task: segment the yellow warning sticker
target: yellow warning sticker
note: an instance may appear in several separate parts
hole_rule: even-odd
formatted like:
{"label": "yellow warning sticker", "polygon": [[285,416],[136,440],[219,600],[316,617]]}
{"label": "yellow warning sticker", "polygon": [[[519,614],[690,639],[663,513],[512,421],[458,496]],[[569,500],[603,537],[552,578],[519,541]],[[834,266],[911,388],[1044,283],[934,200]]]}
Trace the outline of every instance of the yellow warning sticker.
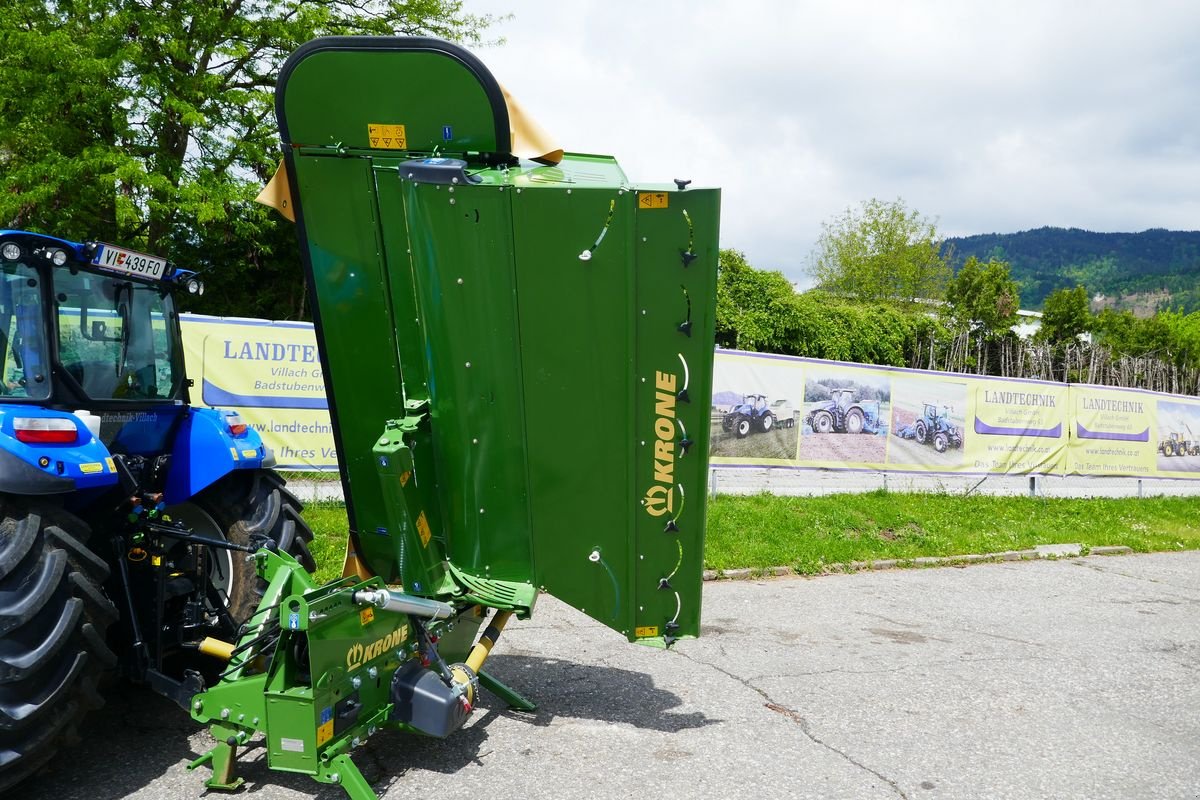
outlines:
{"label": "yellow warning sticker", "polygon": [[406,471],[401,474],[400,478],[400,482],[402,487],[406,487],[411,477],[411,471]]}
{"label": "yellow warning sticker", "polygon": [[253,449],[246,449],[241,451],[242,456],[248,458],[253,458],[257,455],[257,451]]}
{"label": "yellow warning sticker", "polygon": [[368,607],[360,610],[360,621],[363,626],[365,626],[374,621],[375,616],[372,608]]}
{"label": "yellow warning sticker", "polygon": [[104,472],[104,466],[102,462],[92,462],[90,463],[83,463],[79,465],[80,471],[85,474],[94,474]]}
{"label": "yellow warning sticker", "polygon": [[238,461],[239,457],[237,449],[234,447],[230,447],[230,452],[233,458],[233,460]]}
{"label": "yellow warning sticker", "polygon": [[635,628],[635,638],[648,638],[657,636],[659,630],[657,626],[643,626]]}
{"label": "yellow warning sticker", "polygon": [[663,209],[668,208],[669,196],[668,192],[640,192],[638,199],[638,205],[639,209]]}
{"label": "yellow warning sticker", "polygon": [[115,463],[112,457],[107,457],[105,460],[109,472],[115,473],[116,471]]}
{"label": "yellow warning sticker", "polygon": [[334,724],[332,719],[318,727],[317,732],[316,745],[319,747],[332,739],[334,731]]}
{"label": "yellow warning sticker", "polygon": [[431,531],[423,510],[419,515],[416,523],[418,531],[423,547],[427,547],[431,537]]}
{"label": "yellow warning sticker", "polygon": [[407,149],[405,125],[401,124],[372,124],[368,123],[368,136],[371,147],[381,149],[396,149],[400,150]]}

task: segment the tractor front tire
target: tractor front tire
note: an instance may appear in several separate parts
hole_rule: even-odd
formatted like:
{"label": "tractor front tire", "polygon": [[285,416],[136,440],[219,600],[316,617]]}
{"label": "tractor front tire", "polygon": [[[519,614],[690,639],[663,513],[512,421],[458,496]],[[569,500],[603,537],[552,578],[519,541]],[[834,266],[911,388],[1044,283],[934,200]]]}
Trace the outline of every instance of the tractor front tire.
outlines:
{"label": "tractor front tire", "polygon": [[812,429],[817,433],[830,433],[833,429],[833,417],[829,412],[821,410],[815,413],[812,420]]}
{"label": "tractor front tire", "polygon": [[[177,511],[177,516],[202,535],[219,535],[229,542],[245,545],[262,542],[263,537],[269,537],[281,551],[289,553],[311,572],[317,568],[309,549],[314,534],[301,516],[303,505],[285,486],[286,482],[273,471],[263,469],[231,473],[195,497],[191,503],[204,512],[208,522],[183,508]],[[222,582],[220,574],[214,574],[214,582],[220,581],[219,590],[231,616],[240,623],[248,619],[257,607],[264,589],[252,564],[239,553],[213,550],[215,554],[227,553],[232,557],[221,559],[219,563],[230,571]]]}
{"label": "tractor front tire", "polygon": [[107,563],[86,546],[91,532],[88,524],[46,501],[0,496],[0,796],[41,768],[63,744],[73,744],[78,738],[76,727],[87,712],[104,704],[96,687],[118,658],[105,642],[107,628],[118,618],[118,611],[101,589],[109,571]]}
{"label": "tractor front tire", "polygon": [[737,439],[742,439],[750,434],[752,427],[751,422],[749,418],[742,416],[737,419],[735,423],[734,430]]}
{"label": "tractor front tire", "polygon": [[948,446],[948,437],[946,433],[942,432],[934,433],[932,444],[936,452],[940,453],[944,453]]}

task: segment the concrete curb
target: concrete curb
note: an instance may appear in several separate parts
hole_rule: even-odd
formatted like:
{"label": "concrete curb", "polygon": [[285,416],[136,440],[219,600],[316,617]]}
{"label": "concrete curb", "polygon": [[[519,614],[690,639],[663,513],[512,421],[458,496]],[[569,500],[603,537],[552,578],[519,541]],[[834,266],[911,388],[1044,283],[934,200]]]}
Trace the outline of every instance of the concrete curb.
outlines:
{"label": "concrete curb", "polygon": [[[1040,545],[1032,549],[1000,552],[985,554],[969,554],[941,557],[919,557],[912,559],[883,559],[871,561],[856,561],[845,564],[829,564],[822,574],[826,574],[910,567],[927,567],[950,566],[979,563],[1062,558],[1070,557],[1124,555],[1134,553],[1129,546],[1092,546],[1085,555],[1082,544]],[[704,570],[703,581],[755,579],[762,577],[779,577],[796,574],[790,567],[776,566],[761,569],[743,568],[724,570]]]}

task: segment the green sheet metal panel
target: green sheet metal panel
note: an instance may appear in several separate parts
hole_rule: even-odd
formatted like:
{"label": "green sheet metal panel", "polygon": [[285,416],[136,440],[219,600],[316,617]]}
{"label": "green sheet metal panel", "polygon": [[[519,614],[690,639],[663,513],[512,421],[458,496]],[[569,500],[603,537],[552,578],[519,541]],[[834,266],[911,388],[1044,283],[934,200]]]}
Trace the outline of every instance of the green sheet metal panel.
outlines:
{"label": "green sheet metal panel", "polygon": [[[532,530],[537,582],[552,594],[627,635],[632,634],[632,509],[629,488],[632,484],[633,317],[631,280],[633,223],[632,194],[615,185],[597,188],[533,182],[513,196],[521,354],[523,361]],[[604,239],[586,261],[579,258],[604,233]]]}
{"label": "green sheet metal panel", "polygon": [[[393,47],[398,40],[381,37],[333,37],[311,41],[294,54],[280,75],[280,85],[288,85],[280,116],[284,138],[290,145],[429,152],[436,148],[487,153],[507,151],[509,138],[508,119],[498,85],[480,62],[464,50],[448,50],[442,41],[412,37],[404,40],[403,50]],[[396,140],[394,126],[403,126],[403,140]]]}
{"label": "green sheet metal panel", "polygon": [[305,210],[302,221],[311,273],[313,310],[321,332],[320,341],[332,422],[335,430],[352,530],[359,531],[359,551],[380,576],[392,578],[399,559],[399,540],[387,534],[388,524],[371,448],[389,419],[404,415],[401,374],[388,298],[389,285],[381,251],[370,161],[364,158],[294,157],[294,184]]}
{"label": "green sheet metal panel", "polygon": [[[372,460],[387,419],[405,417],[407,429],[428,432],[405,441],[423,451],[411,463],[420,506],[439,509],[433,520],[458,577],[535,582],[628,637],[659,642],[698,632],[717,239],[717,191],[633,188],[611,157],[570,154],[555,167],[510,160],[497,168],[492,157],[463,152],[472,174],[453,185],[408,177],[402,160],[413,155],[338,141],[343,123],[329,114],[327,100],[365,125],[382,109],[395,109],[391,83],[430,87],[427,43],[406,54],[404,40],[391,40],[397,52],[355,42],[336,60],[321,45],[289,61],[278,107],[302,121],[280,119],[286,144],[289,128],[327,146],[289,151],[301,235],[309,268],[352,520],[369,566],[394,579],[400,538],[389,534],[388,502],[377,481],[403,479]],[[429,101],[419,107],[427,122],[455,110]],[[490,103],[494,80],[487,74],[478,81]],[[468,118],[478,97],[463,90]],[[491,122],[507,116],[492,103]],[[441,42],[460,64],[462,51]],[[387,74],[388,89],[379,89],[377,74]]]}
{"label": "green sheet metal panel", "polygon": [[422,234],[411,238],[412,271],[427,350],[431,422],[438,494],[448,532],[448,557],[457,567],[475,575],[499,580],[528,581],[532,575],[525,459],[525,422],[520,381],[522,356],[518,346],[517,305],[513,271],[511,191],[498,186],[420,184],[401,178],[407,228]]}
{"label": "green sheet metal panel", "polygon": [[664,188],[639,187],[636,203],[636,284],[637,324],[635,426],[640,448],[636,456],[636,494],[640,503],[637,518],[636,637],[669,640],[699,634],[714,330],[719,193],[713,190],[670,191]]}

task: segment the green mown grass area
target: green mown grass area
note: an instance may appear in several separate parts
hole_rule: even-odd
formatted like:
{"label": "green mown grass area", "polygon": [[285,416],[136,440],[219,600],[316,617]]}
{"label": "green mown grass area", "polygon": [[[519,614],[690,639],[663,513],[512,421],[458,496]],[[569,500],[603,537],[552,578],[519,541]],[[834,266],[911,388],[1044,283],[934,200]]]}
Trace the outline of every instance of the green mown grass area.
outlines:
{"label": "green mown grass area", "polygon": [[[721,496],[709,501],[705,562],[707,569],[762,568],[785,565],[802,574],[815,574],[848,562],[986,553],[1025,549],[1044,544],[1081,543],[1086,547],[1123,544],[1139,552],[1200,549],[1200,498],[1049,499],[942,494],[906,494],[878,491],[817,497]],[[303,514],[316,533],[313,552],[321,567],[317,578],[325,581],[340,573],[347,517],[342,503],[310,504]]]}

